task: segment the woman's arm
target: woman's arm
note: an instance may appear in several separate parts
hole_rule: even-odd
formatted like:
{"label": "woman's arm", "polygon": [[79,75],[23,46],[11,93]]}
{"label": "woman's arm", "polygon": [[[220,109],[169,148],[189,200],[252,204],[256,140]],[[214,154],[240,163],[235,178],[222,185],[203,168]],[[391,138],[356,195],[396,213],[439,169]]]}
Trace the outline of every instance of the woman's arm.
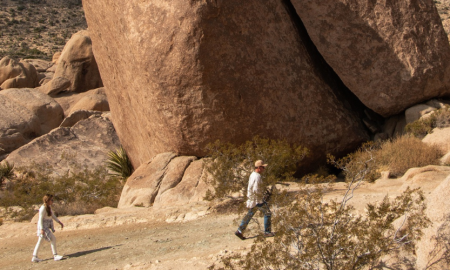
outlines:
{"label": "woman's arm", "polygon": [[61,226],[62,229],[64,226],[62,222],[58,219],[54,213],[53,209],[51,212],[52,212],[52,219],[59,223]]}

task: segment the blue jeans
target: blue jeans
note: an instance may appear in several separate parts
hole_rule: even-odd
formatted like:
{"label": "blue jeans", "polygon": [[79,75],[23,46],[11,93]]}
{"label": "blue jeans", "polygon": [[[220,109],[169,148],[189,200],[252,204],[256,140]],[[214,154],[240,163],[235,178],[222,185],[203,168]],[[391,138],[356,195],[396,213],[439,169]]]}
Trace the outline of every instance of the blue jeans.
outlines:
{"label": "blue jeans", "polygon": [[257,205],[249,210],[247,214],[243,219],[238,229],[240,232],[244,232],[248,224],[254,215],[257,211],[257,210],[261,211],[264,215],[264,229],[266,233],[270,233],[271,231],[271,213],[269,207],[269,205],[265,202],[262,203]]}

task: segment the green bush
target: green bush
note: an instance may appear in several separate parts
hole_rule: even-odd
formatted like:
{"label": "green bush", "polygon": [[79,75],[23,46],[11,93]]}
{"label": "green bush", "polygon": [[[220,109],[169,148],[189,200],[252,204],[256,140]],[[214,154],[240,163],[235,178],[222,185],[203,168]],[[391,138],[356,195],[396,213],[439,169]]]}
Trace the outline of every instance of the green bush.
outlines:
{"label": "green bush", "polygon": [[206,198],[211,199],[214,197],[219,198],[226,197],[232,193],[242,191],[246,189],[249,177],[254,168],[255,161],[262,160],[269,165],[264,173],[264,185],[272,185],[279,181],[292,179],[293,175],[296,171],[303,158],[308,154],[308,150],[300,146],[290,144],[285,141],[279,140],[264,139],[256,136],[252,140],[238,146],[230,143],[222,143],[218,141],[207,146],[210,158],[206,165],[206,169],[212,177],[208,181],[214,186],[214,194],[208,193]]}
{"label": "green bush", "polygon": [[108,159],[106,163],[107,168],[111,170],[111,174],[114,175],[121,176],[121,177],[126,179],[127,178],[132,174],[133,170],[131,163],[131,162],[128,157],[126,152],[121,145],[120,148],[116,149],[116,151],[109,151],[108,154]]}

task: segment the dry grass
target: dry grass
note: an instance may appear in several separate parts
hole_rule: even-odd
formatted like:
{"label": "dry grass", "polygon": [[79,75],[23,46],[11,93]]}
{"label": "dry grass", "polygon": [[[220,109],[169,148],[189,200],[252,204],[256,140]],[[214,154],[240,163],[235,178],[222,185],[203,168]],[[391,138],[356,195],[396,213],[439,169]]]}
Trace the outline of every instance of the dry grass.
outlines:
{"label": "dry grass", "polygon": [[404,136],[393,140],[394,141],[388,141],[383,144],[380,150],[378,150],[377,157],[379,166],[386,166],[389,170],[391,175],[397,176],[397,177],[402,175],[410,168],[417,167],[421,167],[434,164],[439,165],[439,160],[442,156],[442,154],[438,147],[425,144],[420,139],[410,136]]}

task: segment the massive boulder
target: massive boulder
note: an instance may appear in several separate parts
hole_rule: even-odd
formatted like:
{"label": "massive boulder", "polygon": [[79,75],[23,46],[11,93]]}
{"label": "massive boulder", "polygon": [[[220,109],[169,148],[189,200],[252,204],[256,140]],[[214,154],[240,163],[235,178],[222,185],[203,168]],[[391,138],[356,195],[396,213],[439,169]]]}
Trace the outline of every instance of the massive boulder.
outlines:
{"label": "massive boulder", "polygon": [[450,95],[450,46],[434,3],[430,0],[386,1],[352,0],[293,0],[291,1],[314,43],[324,58],[351,91],[368,107],[374,111],[386,117],[400,112],[411,106],[428,99],[439,96]]}
{"label": "massive boulder", "polygon": [[18,61],[10,58],[6,56],[0,60],[0,89],[17,88],[33,88],[39,86],[39,79],[38,74],[35,67],[31,64],[25,61]]}
{"label": "massive boulder", "polygon": [[5,160],[16,165],[16,167],[21,167],[36,166],[44,168],[48,166],[52,169],[52,175],[63,175],[69,171],[92,170],[99,166],[103,166],[107,158],[108,151],[116,149],[121,145],[112,124],[108,119],[100,116],[96,116],[85,120],[80,121],[72,127],[61,127],[53,130],[49,133],[36,139],[14,151]]}
{"label": "massive boulder", "polygon": [[48,96],[39,92],[34,89],[20,88],[22,89],[8,89],[0,92],[0,155],[10,152],[27,143],[31,140],[50,131],[59,126],[63,119],[63,111],[60,105],[54,100]]}
{"label": "massive boulder", "polygon": [[218,140],[241,143],[257,135],[299,143],[312,149],[312,158],[324,153],[339,153],[353,148],[368,138],[359,120],[343,104],[331,87],[323,79],[317,64],[299,35],[288,8],[280,1],[241,0],[215,1],[151,0],[142,2],[137,0],[126,1],[119,4],[112,0],[98,1],[84,0],[83,4],[96,58],[106,89],[115,128],[135,168],[159,153],[172,151],[180,155],[204,156],[206,144]]}
{"label": "massive boulder", "polygon": [[[54,76],[55,79],[59,77],[64,78],[70,81],[70,86],[60,91],[65,90],[73,92],[82,92],[103,86],[99,71],[98,70],[97,64],[92,51],[92,42],[89,35],[89,31],[83,30],[74,34],[66,44],[58,60],[58,62]],[[57,94],[54,90],[51,94]]]}

